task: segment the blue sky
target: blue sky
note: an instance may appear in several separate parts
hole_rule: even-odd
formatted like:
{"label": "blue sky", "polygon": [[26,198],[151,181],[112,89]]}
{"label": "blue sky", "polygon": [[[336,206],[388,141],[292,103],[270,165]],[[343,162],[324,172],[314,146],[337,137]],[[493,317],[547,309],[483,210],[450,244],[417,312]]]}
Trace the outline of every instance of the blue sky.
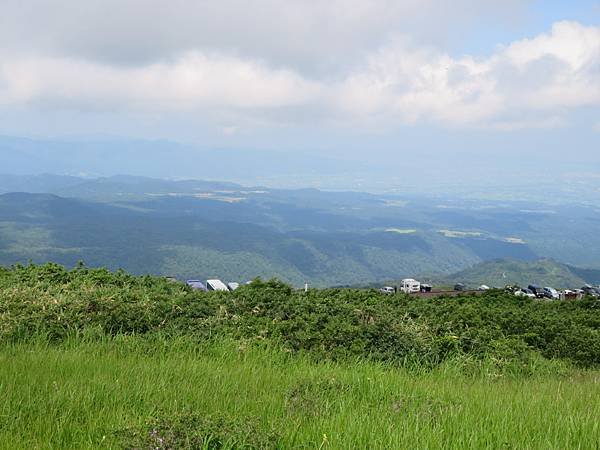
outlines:
{"label": "blue sky", "polygon": [[497,21],[493,16],[479,22],[475,22],[469,30],[468,35],[454,46],[453,51],[459,54],[464,53],[482,55],[493,51],[498,44],[510,42],[516,39],[532,36],[545,32],[550,29],[553,23],[565,20],[575,21],[587,25],[600,25],[600,2],[596,0],[538,0],[531,2],[523,2],[523,8],[514,16],[512,21]]}
{"label": "blue sky", "polygon": [[118,0],[57,0],[24,2],[5,0],[0,7],[0,135],[91,138],[108,135],[191,143],[200,148],[270,149],[275,151],[327,155],[359,161],[395,164],[408,160],[417,165],[421,156],[441,169],[449,161],[510,169],[515,165],[546,165],[553,170],[591,168],[600,163],[600,1],[491,1],[459,0],[450,3],[432,0],[343,0],[290,2],[278,0],[258,0],[252,4],[239,0],[213,2]]}

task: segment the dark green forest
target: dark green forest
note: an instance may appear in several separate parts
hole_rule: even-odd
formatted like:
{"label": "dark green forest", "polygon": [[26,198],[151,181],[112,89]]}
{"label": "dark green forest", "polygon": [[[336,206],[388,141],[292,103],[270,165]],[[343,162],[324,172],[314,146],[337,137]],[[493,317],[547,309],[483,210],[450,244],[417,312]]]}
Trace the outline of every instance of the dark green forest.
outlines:
{"label": "dark green forest", "polygon": [[[307,281],[314,286],[363,285],[408,277],[423,277],[445,283],[453,273],[465,270],[460,281],[500,286],[525,281],[558,287],[580,287],[583,282],[598,284],[600,263],[594,250],[600,243],[594,225],[599,220],[597,210],[586,206],[568,207],[540,205],[529,202],[501,202],[368,194],[357,192],[326,192],[313,189],[281,190],[193,180],[176,182],[124,176],[90,180],[59,176],[13,177],[0,176],[0,264],[57,262],[72,268],[80,259],[93,267],[122,268],[134,274],[172,275],[181,278],[219,278],[228,281],[246,281],[259,276],[268,279],[274,277],[299,287]],[[485,264],[498,259],[510,261],[513,267]],[[541,258],[552,258],[557,264],[534,264]],[[10,192],[25,187],[38,193]]]}

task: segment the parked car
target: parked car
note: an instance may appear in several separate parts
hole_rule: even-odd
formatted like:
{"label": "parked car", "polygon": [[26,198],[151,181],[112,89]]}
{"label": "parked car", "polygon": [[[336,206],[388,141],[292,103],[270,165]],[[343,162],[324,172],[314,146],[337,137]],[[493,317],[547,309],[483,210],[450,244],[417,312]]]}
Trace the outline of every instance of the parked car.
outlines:
{"label": "parked car", "polygon": [[386,286],[379,289],[380,292],[387,295],[391,295],[395,293],[395,291],[394,287],[388,286]]}
{"label": "parked car", "polygon": [[534,292],[527,288],[520,288],[516,290],[514,294],[516,296],[532,298],[536,298],[536,294]]}
{"label": "parked car", "polygon": [[559,294],[556,289],[555,289],[551,287],[543,287],[544,297],[551,299],[558,299],[560,298]]}
{"label": "parked car", "polygon": [[600,297],[600,289],[594,287],[588,284],[586,284],[581,288],[584,293],[589,296],[596,297]]}
{"label": "parked car", "polygon": [[485,291],[490,290],[490,287],[484,284],[483,284],[478,287],[479,292],[480,291]]}
{"label": "parked car", "polygon": [[466,285],[463,283],[457,283],[456,285],[455,283],[454,290],[457,291],[465,291],[466,289]]}
{"label": "parked car", "polygon": [[227,286],[230,291],[234,291],[240,287],[238,286],[240,286],[238,282],[230,282],[226,284],[228,285]]}
{"label": "parked car", "polygon": [[426,292],[430,292],[432,291],[432,287],[430,284],[426,284],[422,283],[421,282],[420,291],[424,293]]}
{"label": "parked car", "polygon": [[544,298],[545,296],[544,288],[538,285],[532,284],[531,283],[528,287],[528,289],[532,291],[538,299],[539,298]]}
{"label": "parked car", "polygon": [[221,280],[217,279],[206,280],[206,286],[209,291],[221,291],[228,292],[229,290],[227,287]]}
{"label": "parked car", "polygon": [[205,285],[199,280],[187,280],[186,283],[189,287],[193,289],[198,290],[206,291],[207,289]]}

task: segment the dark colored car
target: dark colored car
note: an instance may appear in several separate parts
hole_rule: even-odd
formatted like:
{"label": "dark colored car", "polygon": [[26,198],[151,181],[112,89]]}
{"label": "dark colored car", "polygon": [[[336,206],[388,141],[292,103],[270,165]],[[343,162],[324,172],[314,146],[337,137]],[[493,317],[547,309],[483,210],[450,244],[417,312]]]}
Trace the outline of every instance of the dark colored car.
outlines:
{"label": "dark colored car", "polygon": [[457,283],[456,285],[455,283],[454,290],[457,291],[465,291],[466,289],[466,285],[463,283]]}
{"label": "dark colored car", "polygon": [[591,296],[594,297],[600,297],[600,289],[594,287],[588,284],[586,284],[581,288],[585,295]]}
{"label": "dark colored car", "polygon": [[538,298],[544,298],[545,296],[544,288],[540,286],[534,284],[530,284],[528,287],[536,296]]}
{"label": "dark colored car", "polygon": [[431,292],[432,290],[432,286],[428,284],[425,284],[421,283],[420,287],[420,291],[423,292]]}

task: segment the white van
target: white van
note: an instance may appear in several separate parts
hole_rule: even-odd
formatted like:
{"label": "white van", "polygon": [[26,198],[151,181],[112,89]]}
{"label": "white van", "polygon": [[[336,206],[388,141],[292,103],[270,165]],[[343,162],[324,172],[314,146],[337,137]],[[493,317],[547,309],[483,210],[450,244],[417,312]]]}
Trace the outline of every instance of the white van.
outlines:
{"label": "white van", "polygon": [[206,286],[207,290],[212,291],[223,291],[228,292],[229,290],[225,284],[220,280],[216,279],[206,280]]}
{"label": "white van", "polygon": [[418,281],[414,279],[409,278],[407,279],[403,279],[401,282],[400,291],[407,293],[416,293],[420,292],[421,287],[421,283]]}

